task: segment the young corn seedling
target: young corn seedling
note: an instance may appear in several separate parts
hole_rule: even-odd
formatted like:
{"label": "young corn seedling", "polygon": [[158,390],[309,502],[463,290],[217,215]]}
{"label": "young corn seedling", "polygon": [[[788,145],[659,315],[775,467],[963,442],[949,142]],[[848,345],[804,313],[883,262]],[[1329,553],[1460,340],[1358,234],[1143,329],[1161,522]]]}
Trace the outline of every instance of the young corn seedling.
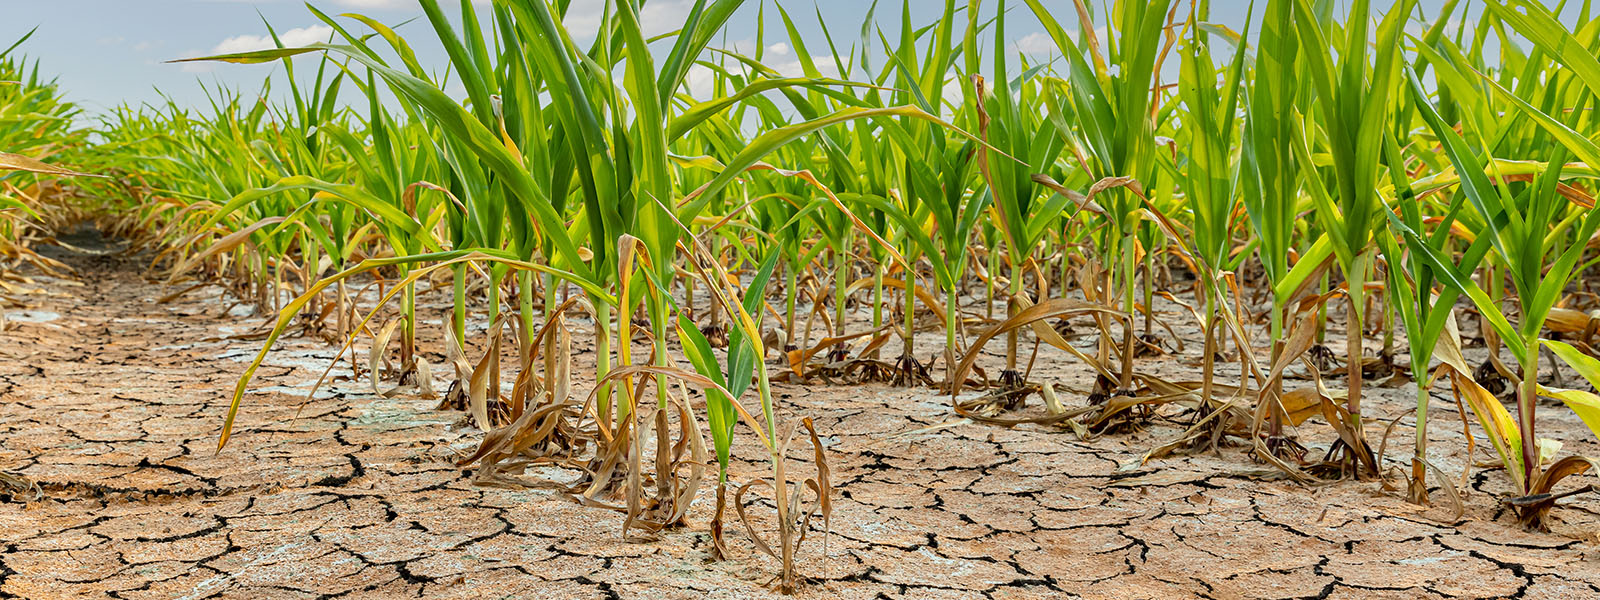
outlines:
{"label": "young corn seedling", "polygon": [[[1496,97],[1503,98],[1540,130],[1535,139],[1543,139],[1550,149],[1546,168],[1526,183],[1512,182],[1493,162],[1479,163],[1473,148],[1430,108],[1422,105],[1422,113],[1462,176],[1462,191],[1487,227],[1477,234],[1489,239],[1492,252],[1504,263],[1519,310],[1519,322],[1513,325],[1501,312],[1496,302],[1472,279],[1459,276],[1444,277],[1444,282],[1469,298],[1515,358],[1520,371],[1516,374],[1516,422],[1507,422],[1493,397],[1472,403],[1509,472],[1519,496],[1508,501],[1523,524],[1540,529],[1555,499],[1552,489],[1562,478],[1591,469],[1592,460],[1570,456],[1545,469],[1537,435],[1538,359],[1541,345],[1546,345],[1586,376],[1594,375],[1593,364],[1565,344],[1540,340],[1545,322],[1567,286],[1580,270],[1575,268],[1600,225],[1600,211],[1574,206],[1558,191],[1566,161],[1575,156],[1587,165],[1600,164],[1600,148],[1575,130],[1593,122],[1587,110],[1600,87],[1600,62],[1591,54],[1573,49],[1595,46],[1579,42],[1563,29],[1548,11],[1525,2],[1491,3],[1487,10],[1537,43],[1528,66],[1562,70],[1548,79],[1546,90],[1566,92],[1541,94],[1541,108],[1491,80],[1487,80]],[[1550,392],[1584,415],[1593,416],[1591,397],[1563,392]],[[1421,251],[1440,273],[1449,273],[1448,259],[1423,247]],[[1421,82],[1414,75],[1409,80],[1415,97],[1426,98]],[[1569,232],[1578,243],[1561,244]],[[1564,110],[1564,102],[1573,102],[1574,110]]]}
{"label": "young corn seedling", "polygon": [[[943,309],[947,373],[958,355],[956,314],[958,309],[957,289],[966,261],[966,246],[979,216],[983,214],[990,197],[984,194],[967,193],[976,157],[984,153],[974,141],[959,137],[940,125],[906,119],[882,124],[902,162],[897,182],[900,203],[880,202],[878,208],[899,225],[903,254],[911,266],[917,265],[919,255],[927,257],[936,283],[944,293]],[[912,103],[931,114],[939,114],[946,104],[947,83],[959,53],[976,50],[972,42],[978,28],[975,3],[969,3],[966,39],[960,52],[954,44],[956,6],[954,0],[947,0],[940,20],[930,26],[928,47],[923,58],[916,55],[917,38],[912,32],[909,3],[903,12],[901,42],[887,61],[896,73],[898,86],[907,92],[897,93],[897,101]],[[924,367],[913,355],[918,272],[909,266],[903,278],[905,297],[904,350],[897,366],[897,377],[908,382],[925,378]],[[965,106],[978,100],[971,85],[963,85]],[[968,54],[967,71],[974,74],[975,54]],[[926,308],[937,311],[940,307],[925,302]],[[934,232],[940,243],[933,243]]]}
{"label": "young corn seedling", "polygon": [[[999,233],[1003,236],[1010,269],[1006,303],[1008,320],[1045,298],[1032,299],[1024,290],[1025,269],[1035,261],[1036,250],[1073,198],[1066,194],[1054,194],[1034,180],[1036,174],[1053,173],[1062,179],[1054,164],[1065,146],[1064,131],[1059,131],[1059,122],[1048,127],[1041,112],[1042,98],[1031,90],[1038,68],[1030,69],[1012,79],[1009,69],[1009,49],[1003,45],[1005,28],[1004,5],[998,7],[994,23],[995,46],[991,56],[995,85],[989,88],[978,75],[980,63],[976,3],[969,4],[970,20],[964,44],[968,72],[975,78],[969,86],[970,104],[986,143],[996,151],[985,149],[979,155],[982,188],[973,193],[986,196]],[[999,381],[1008,388],[1021,389],[1026,382],[1018,364],[1018,330],[1014,330],[1006,336],[1006,364]],[[989,271],[990,279],[998,276],[997,270]]]}
{"label": "young corn seedling", "polygon": [[1355,1],[1344,24],[1342,37],[1327,35],[1329,20],[1322,19],[1307,0],[1296,0],[1294,21],[1306,67],[1304,73],[1316,93],[1316,111],[1305,115],[1295,147],[1302,165],[1314,164],[1307,143],[1314,137],[1322,139],[1332,160],[1331,177],[1312,167],[1304,168],[1319,223],[1327,236],[1345,278],[1348,396],[1340,440],[1330,450],[1330,457],[1337,456],[1348,471],[1362,478],[1378,476],[1378,465],[1364,434],[1361,411],[1364,295],[1375,255],[1371,239],[1382,210],[1376,190],[1381,172],[1383,136],[1393,116],[1396,94],[1400,85],[1401,33],[1414,2],[1403,0],[1392,7],[1378,26],[1374,46],[1369,45],[1368,1]]}
{"label": "young corn seedling", "polygon": [[[1157,119],[1160,101],[1159,68],[1170,46],[1163,39],[1174,35],[1175,5],[1167,0],[1119,5],[1107,32],[1110,53],[1102,57],[1094,24],[1086,7],[1079,1],[1079,35],[1069,35],[1039,0],[1026,0],[1069,64],[1064,81],[1052,88],[1053,114],[1067,115],[1075,130],[1058,132],[1071,138],[1074,154],[1095,181],[1088,194],[1101,208],[1109,227],[1104,231],[1101,260],[1107,265],[1101,288],[1110,307],[1112,294],[1121,295],[1122,310],[1130,315],[1135,313],[1135,275],[1141,249],[1136,238],[1144,218],[1145,186],[1154,184]],[[1131,320],[1125,323],[1115,390],[1102,390],[1109,394],[1132,394],[1134,333]],[[1080,42],[1089,48],[1087,53],[1080,50]]]}
{"label": "young corn seedling", "polygon": [[[1468,279],[1489,249],[1491,237],[1482,236],[1472,242],[1454,263],[1434,263],[1428,256],[1447,256],[1456,214],[1463,208],[1464,197],[1488,187],[1488,178],[1473,154],[1458,153],[1463,143],[1451,130],[1444,141],[1460,173],[1471,182],[1463,184],[1463,192],[1451,195],[1442,220],[1435,224],[1432,232],[1426,232],[1422,207],[1400,155],[1401,151],[1392,134],[1385,139],[1391,179],[1395,184],[1394,200],[1384,206],[1393,234],[1378,235],[1379,245],[1387,264],[1387,291],[1390,301],[1395,304],[1408,341],[1413,377],[1417,384],[1415,444],[1407,499],[1419,504],[1428,503],[1427,477],[1429,461],[1427,453],[1427,422],[1432,380],[1427,374],[1434,349],[1454,318],[1453,307],[1461,295],[1457,289],[1447,286],[1436,289],[1438,282],[1447,278]],[[1425,97],[1415,99],[1427,122],[1439,122],[1439,118]],[[1450,270],[1442,274],[1435,271],[1441,267]]]}
{"label": "young corn seedling", "polygon": [[[1199,273],[1205,346],[1203,350],[1203,382],[1201,392],[1201,418],[1206,414],[1215,397],[1213,369],[1218,348],[1219,314],[1227,302],[1222,280],[1232,263],[1233,242],[1232,227],[1236,207],[1239,164],[1233,159],[1232,145],[1238,130],[1238,99],[1247,53],[1243,47],[1237,48],[1232,62],[1221,75],[1221,86],[1210,48],[1210,35],[1197,26],[1191,26],[1187,47],[1179,49],[1182,59],[1179,96],[1188,111],[1182,114],[1182,133],[1189,135],[1185,148],[1187,164],[1179,181],[1191,220],[1192,251]],[[1192,25],[1207,17],[1191,6],[1190,19]],[[1248,23],[1241,39],[1249,39]]]}
{"label": "young corn seedling", "polygon": [[[1298,159],[1294,149],[1297,132],[1296,115],[1303,113],[1310,93],[1301,80],[1304,71],[1295,26],[1295,0],[1268,0],[1262,21],[1252,73],[1246,86],[1246,107],[1241,145],[1241,202],[1245,206],[1265,282],[1271,293],[1268,315],[1271,349],[1270,364],[1275,371],[1299,357],[1284,356],[1293,299],[1314,280],[1332,250],[1326,240],[1318,240],[1292,262],[1295,246],[1297,218],[1300,212],[1300,180]],[[1253,428],[1258,431],[1264,420],[1268,426],[1264,451],[1271,457],[1283,456],[1298,459],[1305,450],[1285,435],[1280,378],[1267,379],[1256,373],[1262,390]]]}

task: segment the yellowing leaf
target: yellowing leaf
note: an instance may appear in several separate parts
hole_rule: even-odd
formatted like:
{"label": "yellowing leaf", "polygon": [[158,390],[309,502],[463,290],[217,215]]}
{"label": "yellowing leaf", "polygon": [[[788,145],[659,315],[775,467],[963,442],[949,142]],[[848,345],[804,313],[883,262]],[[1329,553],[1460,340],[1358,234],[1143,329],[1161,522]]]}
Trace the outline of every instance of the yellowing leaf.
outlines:
{"label": "yellowing leaf", "polygon": [[1591,392],[1539,386],[1539,395],[1560,400],[1574,412],[1590,429],[1600,439],[1600,397]]}
{"label": "yellowing leaf", "polygon": [[1459,335],[1454,315],[1450,314],[1447,318],[1445,329],[1441,334],[1434,353],[1449,371],[1453,390],[1457,397],[1465,401],[1477,418],[1516,484],[1516,489],[1525,489],[1520,430],[1516,422],[1497,398],[1478,384],[1472,377],[1472,371],[1461,354]]}
{"label": "yellowing leaf", "polygon": [[[1592,393],[1574,390],[1548,389],[1540,386],[1539,394],[1559,399],[1578,415],[1598,438],[1600,438],[1600,397]],[[1593,386],[1600,390],[1600,360],[1590,356],[1563,342],[1551,340],[1543,340],[1544,344],[1555,354],[1580,374]]]}
{"label": "yellowing leaf", "polygon": [[1583,353],[1567,343],[1553,340],[1541,340],[1549,349],[1586,379],[1592,385],[1600,389],[1600,361]]}
{"label": "yellowing leaf", "polygon": [[1520,430],[1516,422],[1497,398],[1478,384],[1467,373],[1455,372],[1450,376],[1456,395],[1466,401],[1479,421],[1516,484],[1516,489],[1525,489],[1522,448]]}

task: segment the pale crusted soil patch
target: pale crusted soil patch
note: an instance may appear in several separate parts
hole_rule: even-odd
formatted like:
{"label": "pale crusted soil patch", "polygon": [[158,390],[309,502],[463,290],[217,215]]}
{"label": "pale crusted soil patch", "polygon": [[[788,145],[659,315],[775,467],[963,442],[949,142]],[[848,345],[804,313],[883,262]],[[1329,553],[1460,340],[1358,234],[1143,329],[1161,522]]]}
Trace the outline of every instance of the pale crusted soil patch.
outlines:
{"label": "pale crusted soil patch", "polygon": [[[0,597],[247,598],[411,597],[448,598],[764,598],[776,564],[756,555],[735,525],[728,536],[738,560],[708,564],[709,493],[690,516],[693,526],[650,545],[621,541],[619,514],[578,506],[552,491],[479,488],[450,460],[482,435],[428,400],[374,398],[364,382],[336,381],[328,394],[302,405],[301,393],[326,364],[332,350],[307,340],[289,340],[269,359],[243,409],[238,436],[220,455],[215,442],[232,384],[256,348],[255,342],[225,339],[260,322],[260,317],[222,317],[217,293],[198,292],[167,306],[153,302],[164,291],[139,279],[136,266],[107,259],[77,259],[85,285],[44,280],[33,311],[59,318],[15,320],[0,338],[0,469],[39,482],[47,499],[32,504],[0,503]],[[1082,443],[1065,431],[1040,428],[1008,430],[970,424],[893,437],[951,420],[947,400],[928,390],[777,385],[785,414],[812,417],[827,440],[838,494],[825,560],[820,542],[807,542],[800,569],[815,581],[800,593],[810,598],[1600,598],[1600,546],[1593,540],[1600,503],[1580,496],[1557,510],[1556,534],[1525,533],[1498,517],[1492,494],[1502,490],[1501,473],[1473,468],[1466,518],[1447,525],[1448,509],[1417,510],[1374,483],[1347,483],[1316,489],[1231,475],[1257,469],[1237,451],[1139,465],[1141,453],[1177,431],[1169,425]],[[1468,463],[1456,409],[1441,397],[1431,430],[1440,467],[1456,474]],[[1375,438],[1387,421],[1408,411],[1414,387],[1376,392],[1369,402]],[[1545,434],[1565,442],[1567,451],[1596,453],[1581,425],[1552,408]],[[1034,375],[1084,389],[1089,379],[1068,360],[1046,354]],[[1411,422],[1406,418],[1390,438],[1391,458],[1410,452]],[[1175,358],[1140,363],[1188,379],[1194,368]],[[764,462],[734,461],[739,482],[767,474]],[[1301,439],[1325,446],[1328,430],[1308,425]],[[576,372],[585,373],[594,354],[580,345]],[[762,457],[749,438],[735,452]]]}

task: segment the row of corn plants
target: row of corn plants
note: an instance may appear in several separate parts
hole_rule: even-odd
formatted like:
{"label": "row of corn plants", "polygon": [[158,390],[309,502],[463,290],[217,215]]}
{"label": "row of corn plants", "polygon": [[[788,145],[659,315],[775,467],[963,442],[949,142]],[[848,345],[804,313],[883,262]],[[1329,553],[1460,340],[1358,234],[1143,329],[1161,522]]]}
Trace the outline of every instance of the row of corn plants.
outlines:
{"label": "row of corn plants", "polygon": [[75,172],[66,165],[78,161],[90,132],[76,121],[82,111],[67,99],[56,81],[45,76],[36,60],[31,62],[19,50],[35,32],[30,31],[0,50],[0,293],[10,305],[26,305],[20,297],[30,288],[20,269],[25,266],[46,274],[62,276],[68,269],[61,263],[32,251],[33,244],[49,237],[54,229],[78,215],[76,204],[64,201]]}
{"label": "row of corn plants", "polygon": [[[428,0],[410,34],[444,46],[449,65],[422,65],[406,35],[368,16],[311,13],[336,32],[324,43],[194,59],[282,66],[278,93],[210,90],[208,109],[146,105],[101,116],[96,170],[115,176],[96,185],[120,232],[159,249],[156,263],[179,292],[220,283],[235,299],[275,314],[261,351],[237,385],[220,444],[227,444],[249,379],[281,336],[321,334],[345,354],[364,338],[374,393],[433,395],[434,372],[419,348],[418,294],[450,290],[442,352],[454,375],[443,395],[487,433],[472,457],[484,482],[509,482],[529,464],[557,463],[585,474],[572,490],[585,502],[621,511],[626,535],[648,537],[681,523],[715,460],[715,547],[722,554],[726,503],[765,490],[777,512],[777,542],[754,545],[782,561],[784,589],[795,586],[794,554],[831,494],[822,442],[772,394],[780,381],[883,382],[944,390],[957,414],[986,423],[1058,423],[1085,437],[1186,414],[1181,434],[1150,457],[1242,440],[1251,455],[1302,481],[1386,478],[1362,382],[1408,369],[1417,389],[1409,499],[1429,502],[1429,476],[1454,494],[1426,447],[1433,388],[1446,379],[1501,455],[1517,517],[1539,527],[1555,502],[1554,485],[1593,463],[1540,452],[1538,397],[1558,398],[1600,433],[1600,397],[1540,378],[1540,355],[1600,382],[1582,274],[1594,262],[1600,30],[1585,8],[1560,15],[1527,0],[1450,3],[1430,15],[1408,0],[1386,6],[1267,0],[1240,32],[1211,21],[1209,2],[957,2],[901,6],[894,28],[879,5],[848,32],[819,13],[820,40],[800,34],[800,15],[773,3],[697,0],[674,32],[648,37],[637,0],[610,0],[594,37],[581,40],[563,25],[569,2],[526,0],[446,8]],[[1176,323],[1191,316],[1202,337],[1200,382],[1140,367],[1149,355],[1183,350]],[[1040,351],[1071,354],[1096,380],[1080,400],[1030,373]],[[739,485],[729,472],[736,434],[747,430],[765,452],[770,472]],[[1046,57],[1014,52],[1007,30],[1030,16],[1056,46]],[[758,12],[752,53],[723,44],[739,12]],[[1343,390],[1322,380],[1333,353],[1321,344],[1343,324]],[[592,337],[593,374],[574,376],[573,331]],[[799,64],[780,72],[764,49],[781,40]],[[1313,439],[1300,429],[1312,417],[1326,422],[1331,439]],[[1484,350],[1468,349],[1462,323],[1475,323]],[[1072,327],[1088,326],[1094,348],[1075,344]],[[1003,363],[983,358],[990,345],[1003,346]],[[1287,389],[1297,373],[1314,384]],[[1394,361],[1403,340],[1410,365]],[[898,359],[879,358],[898,340]],[[1509,389],[1510,412],[1494,393]]]}

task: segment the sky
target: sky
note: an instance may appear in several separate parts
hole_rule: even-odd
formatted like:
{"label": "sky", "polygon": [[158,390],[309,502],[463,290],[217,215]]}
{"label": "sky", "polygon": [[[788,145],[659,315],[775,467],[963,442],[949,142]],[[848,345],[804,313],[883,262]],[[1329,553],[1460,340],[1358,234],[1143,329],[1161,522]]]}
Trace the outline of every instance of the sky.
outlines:
{"label": "sky", "polygon": [[[272,24],[288,46],[324,40],[331,31],[297,0],[0,0],[7,18],[0,22],[0,49],[37,26],[39,30],[19,51],[39,61],[44,72],[57,76],[69,95],[91,115],[121,104],[161,103],[164,95],[187,107],[206,107],[205,87],[225,86],[254,94],[276,66],[201,63],[169,64],[172,59],[270,47],[264,20]],[[836,42],[847,46],[859,37],[860,26],[871,4],[870,0],[791,0],[783,2],[815,55],[825,48],[817,14],[825,16]],[[360,13],[393,26],[423,14],[417,0],[314,0],[313,4],[329,14]],[[1036,54],[1050,54],[1055,48],[1022,0],[1008,0],[1007,36],[1013,49]],[[648,0],[641,13],[648,33],[666,32],[679,27],[693,0]],[[725,29],[725,38],[714,44],[748,51],[754,47],[759,0],[748,0]],[[781,71],[797,70],[797,64],[784,38],[781,17],[766,0],[767,63]],[[442,70],[449,62],[423,18],[398,29],[415,47],[420,60],[431,69]],[[590,40],[605,4],[604,0],[574,0],[566,23],[580,42]],[[1235,0],[1214,0],[1212,20],[1242,30],[1247,4]],[[873,19],[891,40],[898,34],[902,0],[882,0]],[[935,21],[944,3],[938,0],[907,0],[914,25]],[[1067,29],[1075,29],[1075,11],[1071,0],[1043,0]],[[1434,15],[1443,0],[1422,0],[1423,10]],[[1374,0],[1374,12],[1383,12],[1391,2]],[[996,0],[985,0],[985,14],[992,14]],[[442,0],[454,15],[458,0]],[[344,19],[353,30],[366,30],[357,22]],[[472,0],[485,6],[489,0]]]}

